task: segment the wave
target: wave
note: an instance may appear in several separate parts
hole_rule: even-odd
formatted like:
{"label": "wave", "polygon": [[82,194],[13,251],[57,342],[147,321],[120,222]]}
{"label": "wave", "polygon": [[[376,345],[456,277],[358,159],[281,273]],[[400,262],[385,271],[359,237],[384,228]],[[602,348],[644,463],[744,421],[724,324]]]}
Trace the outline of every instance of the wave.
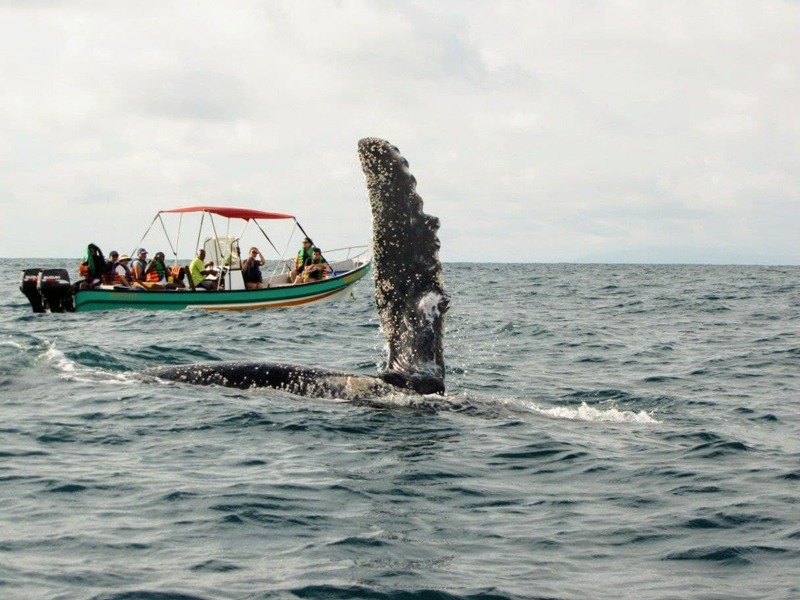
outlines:
{"label": "wave", "polygon": [[619,409],[613,405],[605,409],[589,406],[586,402],[582,402],[580,406],[566,406],[546,407],[532,401],[522,400],[506,400],[501,401],[508,406],[522,408],[538,414],[561,419],[594,422],[643,424],[660,424],[649,412],[643,410],[638,412]]}
{"label": "wave", "polygon": [[16,349],[23,350],[25,349],[24,346],[13,340],[0,340],[0,346],[11,347]]}
{"label": "wave", "polygon": [[58,349],[55,342],[44,341],[45,349],[40,358],[60,373],[60,377],[65,380],[88,383],[124,384],[128,385],[138,382],[132,373],[114,373],[100,368],[83,366],[67,357],[65,353]]}
{"label": "wave", "polygon": [[[495,588],[489,588],[464,594],[459,594],[438,589],[381,589],[359,586],[340,586],[324,585],[312,585],[288,590],[294,597],[312,600],[321,599],[332,600],[345,599],[349,600],[360,599],[393,600],[510,600],[520,598],[520,596],[504,592]],[[542,597],[536,596],[526,596],[532,600]]]}

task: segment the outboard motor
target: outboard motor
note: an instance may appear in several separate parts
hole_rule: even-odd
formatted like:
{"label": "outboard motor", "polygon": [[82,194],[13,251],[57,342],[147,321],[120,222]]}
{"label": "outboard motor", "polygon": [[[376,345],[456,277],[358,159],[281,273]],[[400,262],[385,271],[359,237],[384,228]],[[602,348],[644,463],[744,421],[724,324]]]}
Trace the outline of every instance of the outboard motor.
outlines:
{"label": "outboard motor", "polygon": [[49,311],[54,313],[73,312],[74,308],[73,294],[68,273],[66,269],[50,269],[32,268],[21,272],[19,285],[20,289],[30,302],[34,312],[39,313]]}
{"label": "outboard motor", "polygon": [[38,280],[38,289],[41,295],[44,299],[45,306],[53,313],[74,312],[73,294],[70,283],[69,275],[67,269],[45,269],[40,272]]}
{"label": "outboard motor", "polygon": [[43,303],[43,299],[38,289],[38,284],[40,268],[24,269],[20,274],[19,287],[20,291],[27,297],[32,307],[34,313],[39,313],[46,312]]}

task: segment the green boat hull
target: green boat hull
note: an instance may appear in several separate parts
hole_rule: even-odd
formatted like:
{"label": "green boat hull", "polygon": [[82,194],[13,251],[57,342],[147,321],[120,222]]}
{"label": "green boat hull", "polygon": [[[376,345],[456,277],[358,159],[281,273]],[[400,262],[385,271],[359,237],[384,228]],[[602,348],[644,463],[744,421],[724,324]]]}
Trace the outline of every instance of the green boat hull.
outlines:
{"label": "green boat hull", "polygon": [[75,295],[75,311],[80,312],[121,309],[168,310],[184,310],[188,309],[209,310],[241,310],[267,308],[281,308],[304,305],[329,299],[343,292],[367,275],[371,269],[371,262],[359,268],[339,276],[316,282],[312,282],[299,285],[286,285],[257,290],[214,291],[168,290],[151,291],[122,289],[101,289],[79,290]]}

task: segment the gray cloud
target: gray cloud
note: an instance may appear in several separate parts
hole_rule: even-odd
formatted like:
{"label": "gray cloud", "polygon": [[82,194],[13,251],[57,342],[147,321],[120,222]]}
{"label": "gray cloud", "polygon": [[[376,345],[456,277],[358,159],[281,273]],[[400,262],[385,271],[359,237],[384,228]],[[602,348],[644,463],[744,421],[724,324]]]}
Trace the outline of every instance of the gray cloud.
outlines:
{"label": "gray cloud", "polygon": [[[354,2],[247,2],[226,6],[211,2],[77,3],[0,3],[0,255],[77,255],[89,240],[121,247],[145,227],[157,209],[204,202],[292,211],[330,247],[369,240],[369,217],[354,145],[361,136],[376,135],[391,139],[407,155],[428,209],[441,217],[444,260],[606,260],[783,262],[800,255],[796,224],[800,215],[800,120],[796,108],[800,95],[800,8],[785,2],[731,2],[723,12],[715,2],[625,3],[585,2]],[[95,224],[75,216],[90,201]],[[46,242],[22,235],[34,227]]]}

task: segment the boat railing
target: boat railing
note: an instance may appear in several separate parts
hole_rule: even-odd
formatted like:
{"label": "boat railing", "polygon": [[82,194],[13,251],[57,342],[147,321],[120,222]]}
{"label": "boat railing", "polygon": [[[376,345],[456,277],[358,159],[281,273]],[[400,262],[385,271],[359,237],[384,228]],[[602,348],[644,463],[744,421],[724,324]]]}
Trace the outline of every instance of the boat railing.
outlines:
{"label": "boat railing", "polygon": [[[360,267],[369,262],[371,255],[369,246],[365,245],[356,246],[342,247],[324,251],[324,257],[327,261],[333,272],[328,275],[332,276],[339,275]],[[287,273],[295,268],[295,257],[284,259],[281,264],[281,273]]]}

